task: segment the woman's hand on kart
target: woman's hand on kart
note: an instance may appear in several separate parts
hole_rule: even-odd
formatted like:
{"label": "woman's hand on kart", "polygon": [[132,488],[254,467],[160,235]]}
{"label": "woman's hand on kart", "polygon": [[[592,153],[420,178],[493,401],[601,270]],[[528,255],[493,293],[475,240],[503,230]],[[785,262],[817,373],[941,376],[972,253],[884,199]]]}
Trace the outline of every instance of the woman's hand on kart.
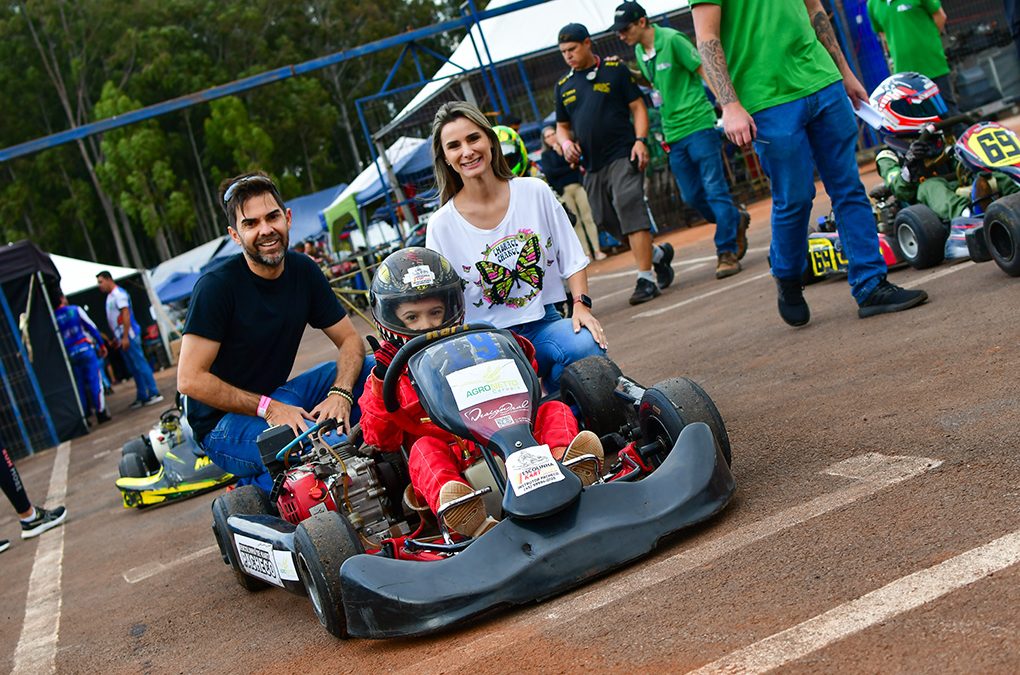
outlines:
{"label": "woman's hand on kart", "polygon": [[310,413],[299,407],[290,405],[276,400],[272,400],[266,410],[264,419],[272,426],[283,425],[287,425],[294,431],[295,435],[299,435],[307,429],[307,425],[306,420],[312,420],[316,419]]}
{"label": "woman's hand on kart", "polygon": [[738,147],[745,148],[756,138],[757,130],[753,118],[748,114],[739,101],[734,101],[723,106],[722,120],[725,133],[728,139]]}
{"label": "woman's hand on kart", "polygon": [[587,328],[594,338],[597,344],[604,350],[608,348],[608,345],[604,331],[600,323],[586,306],[580,303],[575,303],[572,317],[574,332],[578,333],[582,327]]}
{"label": "woman's hand on kart", "polygon": [[342,430],[347,431],[350,429],[350,421],[351,404],[345,397],[338,395],[328,395],[325,399],[316,406],[310,413],[310,417],[320,422],[327,419],[333,419],[337,421],[338,425],[342,425]]}

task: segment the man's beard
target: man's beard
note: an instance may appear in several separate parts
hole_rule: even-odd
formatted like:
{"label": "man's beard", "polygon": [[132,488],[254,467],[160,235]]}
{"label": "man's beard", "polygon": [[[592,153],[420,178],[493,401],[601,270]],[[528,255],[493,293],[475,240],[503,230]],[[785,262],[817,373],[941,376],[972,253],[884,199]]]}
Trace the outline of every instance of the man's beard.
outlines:
{"label": "man's beard", "polygon": [[[289,238],[286,233],[281,235],[271,235],[267,237],[263,237],[255,242],[250,248],[245,245],[244,250],[249,257],[257,264],[267,267],[274,268],[282,264],[289,245]],[[259,243],[274,239],[279,239],[280,250],[279,254],[269,255],[264,254],[258,247]]]}

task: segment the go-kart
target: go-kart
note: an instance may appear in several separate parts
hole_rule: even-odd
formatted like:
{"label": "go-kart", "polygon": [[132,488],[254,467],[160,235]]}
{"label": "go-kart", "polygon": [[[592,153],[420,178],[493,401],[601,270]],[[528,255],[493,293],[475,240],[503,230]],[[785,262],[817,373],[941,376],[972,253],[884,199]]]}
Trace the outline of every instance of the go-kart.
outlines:
{"label": "go-kart", "polygon": [[[436,425],[480,445],[483,458],[464,474],[476,492],[442,507],[432,527],[432,513],[399,497],[407,480],[402,459],[364,454],[367,448],[357,448],[357,434],[331,445],[325,425],[317,425],[295,438],[287,427],[271,427],[260,440],[260,449],[275,480],[272,495],[248,485],[218,497],[213,504],[213,528],[222,556],[244,589],[253,590],[273,585],[310,598],[319,622],[335,637],[382,638],[430,634],[497,607],[530,603],[555,595],[647,554],[664,537],[712,517],[725,507],[735,491],[725,427],[713,402],[697,384],[684,378],[669,379],[645,390],[601,356],[571,364],[564,398],[593,408],[581,413],[586,424],[610,429],[603,441],[620,450],[612,467],[587,489],[567,466],[577,462],[599,462],[593,455],[583,455],[563,464],[534,439],[532,430],[541,390],[537,376],[510,332],[475,324],[414,337],[397,352],[383,382],[383,399],[388,409],[397,410],[397,382],[405,367],[427,413]],[[499,523],[473,539],[459,536],[445,527],[444,511],[480,494]]]}
{"label": "go-kart", "polygon": [[116,485],[121,491],[125,508],[145,508],[183,499],[216,489],[234,481],[235,477],[216,466],[204,453],[194,439],[186,418],[178,409],[171,409],[161,414],[159,421],[146,435],[133,438],[123,445]]}

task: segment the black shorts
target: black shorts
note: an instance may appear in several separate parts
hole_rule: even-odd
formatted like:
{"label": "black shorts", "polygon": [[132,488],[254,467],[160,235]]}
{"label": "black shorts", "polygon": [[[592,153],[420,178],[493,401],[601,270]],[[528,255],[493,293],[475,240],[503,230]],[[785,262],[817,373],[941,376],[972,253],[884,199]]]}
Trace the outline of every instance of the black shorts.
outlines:
{"label": "black shorts", "polygon": [[598,226],[619,239],[629,234],[645,230],[651,231],[652,225],[644,193],[644,175],[635,168],[628,157],[615,160],[595,173],[586,173],[584,177],[584,187],[588,195],[594,219]]}

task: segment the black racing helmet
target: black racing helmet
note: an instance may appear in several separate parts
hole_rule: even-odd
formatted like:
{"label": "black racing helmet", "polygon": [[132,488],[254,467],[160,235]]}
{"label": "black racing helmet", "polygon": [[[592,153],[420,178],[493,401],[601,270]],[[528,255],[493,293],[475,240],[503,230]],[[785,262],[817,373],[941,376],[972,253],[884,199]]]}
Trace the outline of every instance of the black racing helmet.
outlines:
{"label": "black racing helmet", "polygon": [[918,134],[926,124],[941,121],[949,110],[942,98],[937,85],[929,78],[922,74],[914,72],[892,74],[875,88],[870,97],[870,104],[883,116],[883,129],[889,134]]}
{"label": "black racing helmet", "polygon": [[[465,307],[463,288],[464,283],[448,260],[436,251],[420,247],[408,247],[390,254],[380,265],[372,282],[370,294],[371,311],[378,330],[385,339],[399,346],[411,338],[429,331],[459,325],[463,322]],[[439,298],[445,307],[444,320],[440,326],[422,330],[408,328],[397,316],[398,307],[404,302],[421,300],[434,297]]]}
{"label": "black racing helmet", "polygon": [[529,163],[527,151],[523,141],[517,131],[510,127],[497,124],[493,129],[500,143],[500,148],[510,170],[516,177],[524,177],[527,173]]}

